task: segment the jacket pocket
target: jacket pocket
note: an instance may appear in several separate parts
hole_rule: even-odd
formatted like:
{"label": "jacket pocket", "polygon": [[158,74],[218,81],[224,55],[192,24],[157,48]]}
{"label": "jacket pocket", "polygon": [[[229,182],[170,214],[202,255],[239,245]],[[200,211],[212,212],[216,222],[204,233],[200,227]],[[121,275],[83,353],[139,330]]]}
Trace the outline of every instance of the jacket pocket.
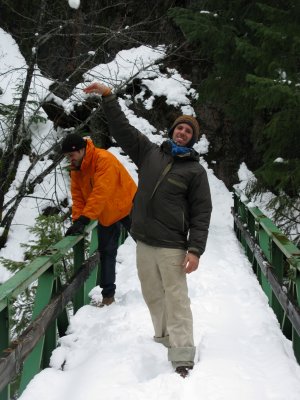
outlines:
{"label": "jacket pocket", "polygon": [[180,181],[173,178],[169,178],[167,179],[170,184],[171,182],[171,184],[176,186],[182,189],[187,190],[188,188],[184,183]]}

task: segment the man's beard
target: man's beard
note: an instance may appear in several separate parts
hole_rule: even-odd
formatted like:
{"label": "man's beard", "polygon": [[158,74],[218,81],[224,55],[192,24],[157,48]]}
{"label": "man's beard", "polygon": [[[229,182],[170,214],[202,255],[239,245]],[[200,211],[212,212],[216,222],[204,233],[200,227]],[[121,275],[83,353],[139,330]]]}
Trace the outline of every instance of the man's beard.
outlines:
{"label": "man's beard", "polygon": [[77,160],[76,164],[70,163],[70,170],[75,170],[73,171],[80,170],[81,162],[78,162]]}

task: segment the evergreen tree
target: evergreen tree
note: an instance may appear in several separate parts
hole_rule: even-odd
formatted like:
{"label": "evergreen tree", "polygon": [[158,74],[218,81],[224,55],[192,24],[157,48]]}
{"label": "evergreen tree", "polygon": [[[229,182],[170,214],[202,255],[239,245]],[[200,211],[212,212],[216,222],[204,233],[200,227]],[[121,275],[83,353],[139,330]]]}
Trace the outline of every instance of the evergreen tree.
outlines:
{"label": "evergreen tree", "polygon": [[206,75],[200,86],[200,101],[217,105],[231,122],[233,129],[251,137],[254,149],[261,159],[260,166],[255,172],[258,181],[257,190],[271,190],[278,198],[270,204],[278,210],[285,208],[285,214],[290,214],[286,208],[295,205],[294,214],[294,222],[299,223],[300,162],[300,142],[299,137],[300,115],[299,110],[300,100],[300,4],[297,0],[285,1],[245,1],[239,0],[228,2],[217,0],[208,2],[200,1],[193,2],[193,9],[173,8],[169,14],[180,27],[188,40],[195,46],[203,62]]}
{"label": "evergreen tree", "polygon": [[[62,224],[61,217],[56,215],[48,216],[41,215],[36,219],[36,223],[33,227],[29,228],[29,232],[33,234],[35,238],[28,243],[25,243],[21,245],[24,249],[24,262],[19,262],[1,257],[0,259],[2,264],[9,270],[15,273],[28,265],[32,261],[52,245],[56,243],[62,239]],[[36,287],[36,282],[34,282],[17,297],[13,304],[11,319],[11,337],[14,338],[20,335],[30,322],[32,314],[32,309],[34,302]],[[71,266],[70,257],[67,255],[61,264],[56,265],[57,273],[60,277],[62,283],[66,283],[71,275]]]}

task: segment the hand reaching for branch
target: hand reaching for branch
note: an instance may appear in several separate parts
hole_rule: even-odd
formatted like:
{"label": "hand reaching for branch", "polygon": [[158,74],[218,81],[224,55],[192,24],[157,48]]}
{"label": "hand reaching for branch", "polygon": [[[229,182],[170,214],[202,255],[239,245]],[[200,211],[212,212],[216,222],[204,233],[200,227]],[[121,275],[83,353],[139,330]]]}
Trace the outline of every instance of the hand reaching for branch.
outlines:
{"label": "hand reaching for branch", "polygon": [[103,97],[107,96],[111,94],[111,89],[107,86],[106,85],[99,82],[95,82],[83,89],[83,91],[87,94],[94,93],[102,95]]}

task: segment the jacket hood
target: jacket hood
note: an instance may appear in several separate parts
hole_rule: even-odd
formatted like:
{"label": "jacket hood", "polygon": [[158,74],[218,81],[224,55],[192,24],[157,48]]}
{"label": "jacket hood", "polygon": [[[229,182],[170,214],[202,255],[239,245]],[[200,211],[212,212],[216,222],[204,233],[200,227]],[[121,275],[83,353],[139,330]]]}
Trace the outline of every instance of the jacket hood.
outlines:
{"label": "jacket hood", "polygon": [[86,141],[86,151],[80,167],[81,172],[82,171],[87,168],[91,161],[95,150],[95,146],[92,140],[93,139],[87,138]]}

